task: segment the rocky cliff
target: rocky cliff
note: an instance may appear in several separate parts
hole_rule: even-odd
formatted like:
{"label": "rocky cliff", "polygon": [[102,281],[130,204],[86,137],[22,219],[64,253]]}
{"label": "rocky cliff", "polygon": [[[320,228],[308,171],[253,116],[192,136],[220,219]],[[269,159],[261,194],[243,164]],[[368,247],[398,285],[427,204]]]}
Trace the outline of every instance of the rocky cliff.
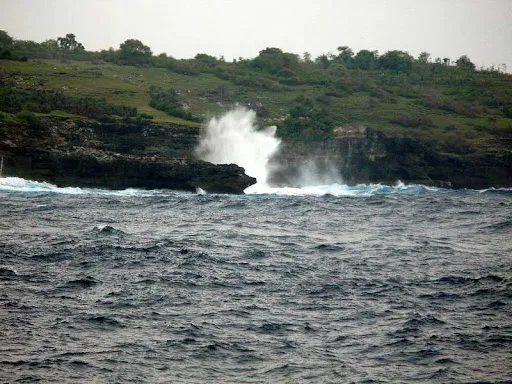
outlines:
{"label": "rocky cliff", "polygon": [[[236,165],[216,165],[196,159],[193,154],[200,135],[200,128],[173,126],[122,124],[106,124],[61,118],[48,118],[35,127],[0,121],[0,154],[3,158],[3,176],[15,176],[50,182],[60,186],[78,186],[116,189],[137,188],[194,191],[199,188],[209,192],[226,193],[242,193],[244,189],[257,181],[244,173],[244,169]],[[443,187],[480,189],[492,187],[512,187],[512,154],[509,140],[504,139],[499,152],[442,153],[427,141],[403,137],[389,137],[378,131],[361,126],[336,127],[334,140],[314,143],[283,142],[279,153],[274,159],[274,170],[269,181],[275,185],[300,185],[303,171],[313,164],[313,172],[319,175],[341,176],[344,184],[379,183],[393,184],[398,180],[408,183],[417,183]]]}
{"label": "rocky cliff", "polygon": [[370,183],[383,183],[392,184],[399,180],[408,183],[417,183],[441,187],[483,189],[493,187],[512,187],[512,138],[504,138],[499,147],[501,151],[487,152],[449,153],[438,151],[431,142],[407,137],[389,137],[381,132],[362,126],[348,126],[335,129],[335,140],[328,142],[308,143],[310,144],[290,142],[282,144],[280,153],[274,160],[276,170],[271,179],[276,185],[296,184],[305,168],[312,164],[318,173],[331,174],[335,171],[347,184]]}
{"label": "rocky cliff", "polygon": [[244,169],[236,165],[216,165],[195,159],[192,154],[199,134],[199,129],[190,127],[124,124],[126,125],[96,123],[66,119],[51,118],[43,120],[36,127],[4,122],[0,123],[0,154],[3,158],[3,176],[15,176],[50,182],[60,186],[71,186],[94,187],[114,189],[137,188],[153,189],[157,188],[190,191],[195,191],[198,187],[208,192],[225,193],[243,193],[244,189],[255,183],[255,179],[245,175]]}

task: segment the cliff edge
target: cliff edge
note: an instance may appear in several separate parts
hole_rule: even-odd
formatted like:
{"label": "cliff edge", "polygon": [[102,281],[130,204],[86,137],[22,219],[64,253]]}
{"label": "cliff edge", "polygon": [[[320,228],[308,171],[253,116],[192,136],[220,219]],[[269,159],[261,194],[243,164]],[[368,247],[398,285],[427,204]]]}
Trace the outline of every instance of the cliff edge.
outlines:
{"label": "cliff edge", "polygon": [[443,151],[436,147],[435,142],[407,137],[388,136],[382,132],[363,126],[347,126],[335,128],[335,138],[329,141],[305,143],[288,141],[282,144],[280,153],[274,160],[276,170],[271,177],[271,182],[277,185],[294,185],[307,164],[313,164],[317,172],[327,171],[332,173],[332,169],[342,177],[344,183],[351,185],[362,183],[379,183],[394,184],[399,180],[406,183],[427,185],[439,187],[460,189],[512,188],[512,135],[508,137],[502,136],[499,143],[495,143],[490,151],[478,151],[461,147],[457,150]]}
{"label": "cliff edge", "polygon": [[255,183],[255,179],[246,175],[243,168],[233,164],[227,165],[216,165],[193,158],[193,152],[199,133],[199,128],[148,124],[143,126],[130,123],[126,124],[108,124],[62,118],[43,118],[38,126],[28,126],[12,122],[0,122],[0,154],[3,158],[3,176],[14,176],[48,182],[61,186],[72,186],[117,189],[133,188],[195,191],[199,188],[212,193],[243,193],[244,189]]}

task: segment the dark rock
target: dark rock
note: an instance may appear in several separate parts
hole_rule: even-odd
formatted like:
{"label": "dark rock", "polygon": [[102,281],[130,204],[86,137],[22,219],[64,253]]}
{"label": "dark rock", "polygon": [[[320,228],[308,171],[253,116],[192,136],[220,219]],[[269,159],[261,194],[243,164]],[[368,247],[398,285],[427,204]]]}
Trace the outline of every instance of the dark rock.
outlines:
{"label": "dark rock", "polygon": [[505,147],[498,153],[488,153],[482,152],[462,154],[448,153],[441,153],[435,150],[431,143],[417,139],[405,137],[389,137],[381,132],[369,128],[358,127],[338,133],[335,140],[329,142],[303,143],[283,143],[280,154],[274,158],[277,170],[271,175],[270,182],[276,185],[296,185],[301,171],[301,166],[312,160],[320,171],[334,167],[342,177],[344,182],[350,185],[361,183],[378,183],[395,184],[398,180],[410,184],[421,184],[445,188],[462,188],[481,189],[493,187],[512,187],[512,151]]}
{"label": "dark rock", "polygon": [[140,127],[135,125],[120,126],[113,124],[101,124],[77,121],[52,119],[47,125],[47,133],[36,138],[26,134],[24,126],[15,124],[0,125],[0,153],[4,158],[3,176],[15,176],[49,182],[61,186],[92,187],[114,189],[139,188],[148,189],[166,189],[194,191],[199,187],[208,192],[219,193],[243,193],[244,189],[257,181],[245,174],[244,169],[236,165],[216,165],[193,158],[193,151],[198,139],[199,129],[174,126],[169,127],[159,126]]}
{"label": "dark rock", "polygon": [[[59,118],[49,118],[36,135],[21,124],[0,122],[0,156],[4,157],[3,176],[14,176],[50,182],[59,186],[74,186],[116,189],[134,188],[183,190],[194,192],[199,188],[208,192],[223,193],[239,193],[257,181],[246,175],[243,168],[236,165],[216,165],[196,159],[193,154],[200,135],[200,128],[154,125],[140,126],[133,124],[122,125],[88,122]],[[441,153],[428,141],[407,137],[389,137],[379,131],[361,126],[335,128],[335,140],[311,143],[283,142],[280,153],[273,160],[278,165],[268,181],[276,185],[300,185],[301,165],[311,161],[315,162],[318,173],[329,173],[334,167],[347,184],[378,183],[394,184],[399,180],[405,183],[426,185],[445,188],[470,188],[475,189],[512,187],[512,153],[509,146],[510,141],[502,140],[504,144],[493,147],[493,152]]]}

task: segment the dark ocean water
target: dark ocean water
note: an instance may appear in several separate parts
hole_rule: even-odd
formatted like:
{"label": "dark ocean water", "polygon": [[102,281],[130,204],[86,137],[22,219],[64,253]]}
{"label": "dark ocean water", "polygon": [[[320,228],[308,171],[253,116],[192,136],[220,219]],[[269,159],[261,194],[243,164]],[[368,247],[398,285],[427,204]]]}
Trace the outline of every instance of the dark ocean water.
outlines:
{"label": "dark ocean water", "polygon": [[128,191],[117,193],[37,188],[0,188],[0,382],[112,383],[193,383],[212,382],[243,383],[441,383],[512,382],[512,193],[508,191],[453,191],[420,189],[407,190],[383,189],[356,196],[214,195]]}

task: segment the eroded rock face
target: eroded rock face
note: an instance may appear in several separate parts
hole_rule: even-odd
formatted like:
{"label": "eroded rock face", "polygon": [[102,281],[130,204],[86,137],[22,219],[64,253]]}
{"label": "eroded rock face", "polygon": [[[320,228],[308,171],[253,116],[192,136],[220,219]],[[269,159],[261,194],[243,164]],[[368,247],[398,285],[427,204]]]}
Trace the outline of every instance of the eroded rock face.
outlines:
{"label": "eroded rock face", "polygon": [[[53,118],[45,121],[45,128],[36,130],[12,123],[0,122],[0,156],[4,157],[3,176],[15,176],[50,182],[60,186],[78,186],[116,189],[135,188],[195,191],[200,188],[208,192],[225,193],[239,193],[257,181],[246,175],[243,168],[233,165],[216,165],[195,159],[193,153],[200,134],[199,128],[151,125],[147,126],[104,124]],[[506,143],[500,153],[470,153],[466,154],[440,153],[427,143],[410,138],[389,137],[378,131],[360,125],[335,128],[335,141],[313,143],[282,143],[280,152],[274,159],[275,169],[269,180],[274,185],[295,185],[304,163],[313,161],[317,166],[316,172],[336,170],[346,184],[379,183],[393,184],[398,180],[408,183],[417,183],[442,187],[481,189],[493,187],[512,187],[512,152]]]}
{"label": "eroded rock face", "polygon": [[243,193],[244,189],[257,181],[245,174],[244,169],[236,165],[216,165],[195,159],[192,154],[199,134],[198,128],[178,127],[148,126],[101,124],[63,119],[50,119],[45,122],[46,128],[35,132],[25,126],[3,123],[0,127],[0,153],[4,158],[3,176],[14,176],[50,182],[60,186],[74,186],[116,189],[135,188],[195,191],[198,187],[208,192],[223,193]]}
{"label": "eroded rock face", "polygon": [[335,128],[335,139],[331,142],[305,143],[282,143],[280,153],[274,160],[276,170],[271,177],[271,182],[277,185],[292,184],[301,170],[302,165],[308,162],[314,162],[320,173],[323,168],[334,167],[345,183],[352,185],[360,183],[381,183],[392,184],[399,180],[408,183],[416,183],[441,187],[481,189],[493,187],[512,187],[512,152],[505,147],[501,153],[472,153],[468,154],[440,153],[427,143],[412,138],[400,137],[388,137],[382,133],[369,128],[357,126]]}

